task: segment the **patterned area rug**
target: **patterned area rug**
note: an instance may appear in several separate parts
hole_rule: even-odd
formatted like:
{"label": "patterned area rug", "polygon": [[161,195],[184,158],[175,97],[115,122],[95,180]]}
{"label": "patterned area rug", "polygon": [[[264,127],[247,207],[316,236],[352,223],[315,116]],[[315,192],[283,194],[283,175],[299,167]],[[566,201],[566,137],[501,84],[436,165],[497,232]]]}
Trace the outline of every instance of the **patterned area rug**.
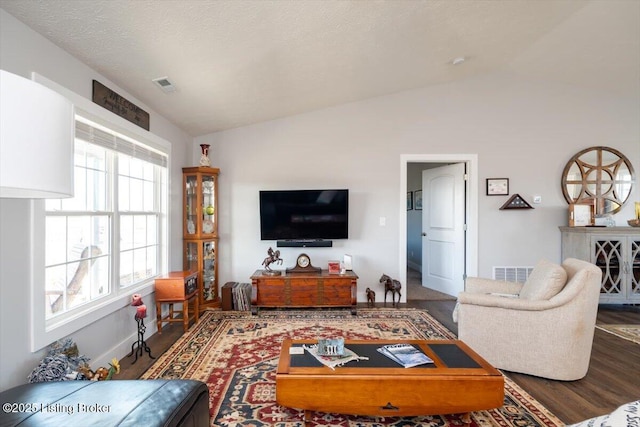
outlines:
{"label": "patterned area rug", "polygon": [[[424,311],[413,309],[359,309],[357,316],[352,316],[348,310],[312,310],[296,311],[264,310],[257,316],[251,316],[248,312],[206,311],[198,323],[180,338],[170,349],[166,351],[141,378],[148,379],[196,379],[208,384],[210,393],[211,426],[249,426],[304,427],[304,411],[278,406],[275,401],[275,376],[281,343],[285,338],[308,339],[339,337],[354,339],[451,339],[456,337]],[[505,405],[494,410],[472,412],[470,427],[501,426],[563,426],[563,423],[509,379],[505,378]],[[446,427],[463,425],[459,414],[397,418],[367,417],[320,413],[314,413],[311,426],[355,427],[410,426]]]}
{"label": "patterned area rug", "polygon": [[624,339],[631,341],[635,343],[640,344],[640,325],[635,324],[613,324],[609,325],[596,325],[596,328],[612,334]]}

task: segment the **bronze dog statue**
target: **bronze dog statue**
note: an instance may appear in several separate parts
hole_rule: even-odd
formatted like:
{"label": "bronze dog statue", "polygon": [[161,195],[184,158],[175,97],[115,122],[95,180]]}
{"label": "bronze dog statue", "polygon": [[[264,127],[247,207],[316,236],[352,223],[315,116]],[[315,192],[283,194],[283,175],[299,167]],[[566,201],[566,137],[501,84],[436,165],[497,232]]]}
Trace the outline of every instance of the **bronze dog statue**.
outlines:
{"label": "bronze dog statue", "polygon": [[375,292],[373,291],[369,288],[366,289],[367,303],[368,307],[374,307],[375,305]]}

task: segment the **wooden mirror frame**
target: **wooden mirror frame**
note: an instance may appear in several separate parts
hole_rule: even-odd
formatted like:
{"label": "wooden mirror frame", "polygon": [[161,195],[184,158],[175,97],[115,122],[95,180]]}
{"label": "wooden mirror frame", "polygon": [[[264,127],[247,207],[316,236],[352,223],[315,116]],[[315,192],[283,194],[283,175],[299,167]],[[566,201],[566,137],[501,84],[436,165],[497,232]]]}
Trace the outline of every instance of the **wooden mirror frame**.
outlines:
{"label": "wooden mirror frame", "polygon": [[[628,200],[632,192],[635,179],[635,173],[630,161],[619,151],[609,147],[597,146],[585,149],[574,155],[564,168],[562,176],[562,190],[566,201],[570,204],[594,202],[595,206],[595,217],[601,217],[618,212]],[[594,157],[596,161],[593,161],[587,157]],[[621,178],[620,173],[626,174]],[[625,168],[628,173],[624,172]]]}

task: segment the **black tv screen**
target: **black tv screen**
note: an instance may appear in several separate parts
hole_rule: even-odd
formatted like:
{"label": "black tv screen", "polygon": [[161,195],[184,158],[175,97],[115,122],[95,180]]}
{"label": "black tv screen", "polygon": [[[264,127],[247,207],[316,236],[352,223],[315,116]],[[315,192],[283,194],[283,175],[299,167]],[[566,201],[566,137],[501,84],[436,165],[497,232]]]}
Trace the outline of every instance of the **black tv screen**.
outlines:
{"label": "black tv screen", "polygon": [[325,239],[348,239],[348,205],[349,195],[347,189],[329,189],[327,190],[296,190],[260,191],[260,220],[261,240],[302,240]]}

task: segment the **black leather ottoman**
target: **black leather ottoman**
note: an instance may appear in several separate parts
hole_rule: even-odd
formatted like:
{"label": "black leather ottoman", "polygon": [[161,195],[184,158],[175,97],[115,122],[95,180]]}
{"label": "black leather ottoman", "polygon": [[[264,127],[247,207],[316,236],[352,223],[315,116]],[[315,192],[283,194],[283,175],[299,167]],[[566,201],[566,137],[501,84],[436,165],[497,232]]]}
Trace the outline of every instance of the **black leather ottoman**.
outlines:
{"label": "black leather ottoman", "polygon": [[111,380],[107,381],[73,381],[47,382],[21,385],[0,393],[0,402],[3,406],[0,415],[0,427],[18,426],[22,427],[67,426],[124,426],[147,427],[152,426],[209,427],[209,395],[207,387],[204,383],[192,380]]}

